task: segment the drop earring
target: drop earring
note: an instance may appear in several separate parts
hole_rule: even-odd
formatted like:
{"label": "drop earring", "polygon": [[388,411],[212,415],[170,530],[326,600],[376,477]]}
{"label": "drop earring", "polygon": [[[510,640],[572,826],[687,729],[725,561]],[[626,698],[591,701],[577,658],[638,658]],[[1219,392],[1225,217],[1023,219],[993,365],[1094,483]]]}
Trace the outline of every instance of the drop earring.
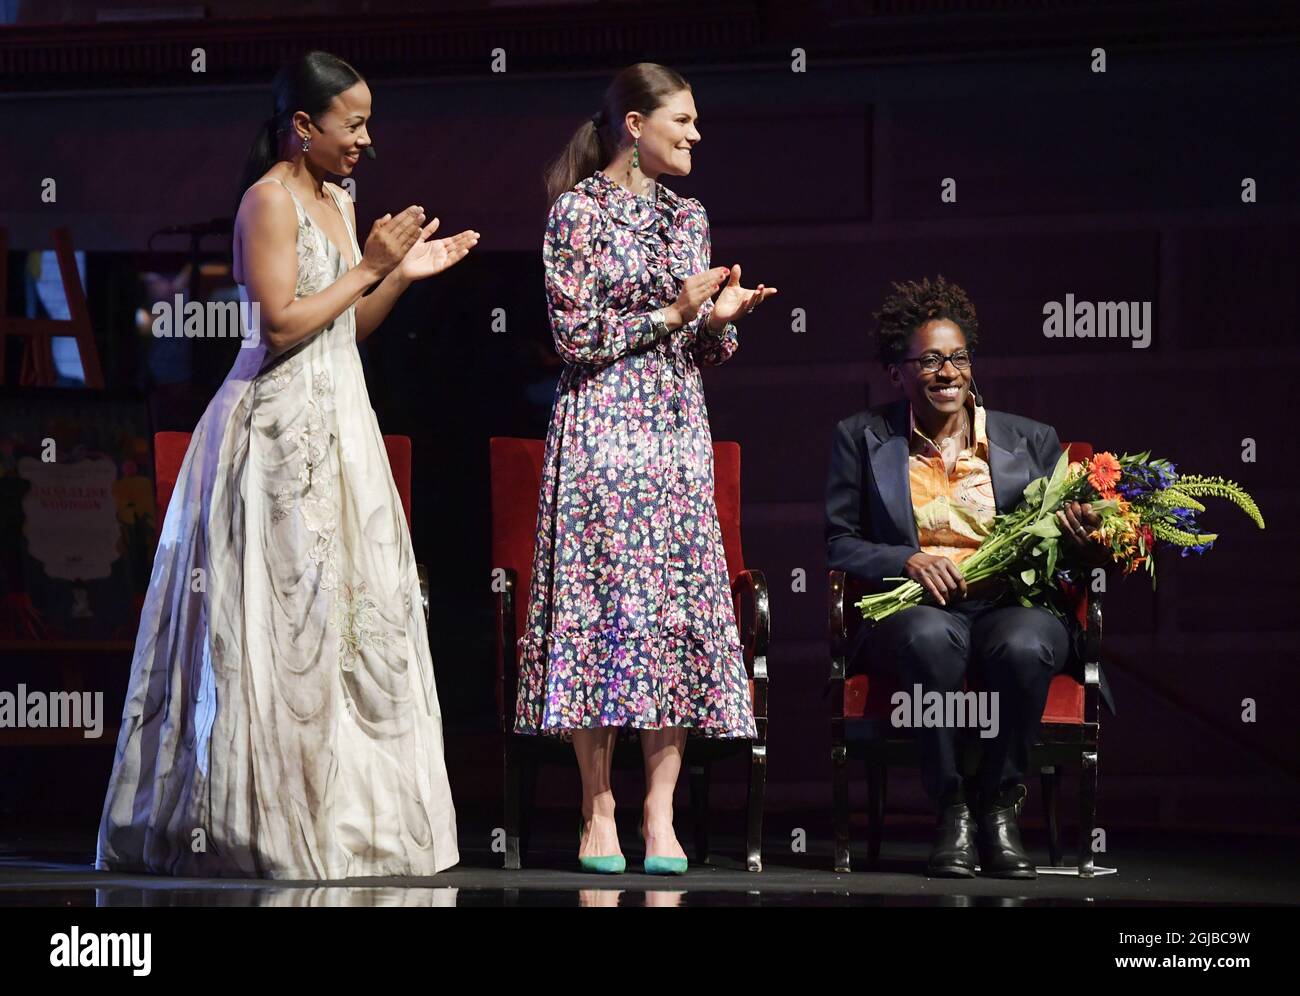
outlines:
{"label": "drop earring", "polygon": [[310,146],[309,139],[304,139],[301,147],[301,151],[305,152],[309,151]]}
{"label": "drop earring", "polygon": [[632,161],[631,165],[633,169],[639,169],[639,138],[635,138],[634,143]]}

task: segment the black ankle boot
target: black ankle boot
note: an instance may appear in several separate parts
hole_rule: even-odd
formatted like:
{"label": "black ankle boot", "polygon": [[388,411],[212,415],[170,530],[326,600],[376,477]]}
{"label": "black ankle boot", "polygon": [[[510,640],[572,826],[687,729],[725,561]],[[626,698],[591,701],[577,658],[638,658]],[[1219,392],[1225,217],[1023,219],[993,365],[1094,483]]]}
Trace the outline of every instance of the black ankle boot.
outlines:
{"label": "black ankle boot", "polygon": [[975,875],[975,827],[970,811],[965,800],[960,798],[940,807],[935,840],[927,864],[927,875],[934,877],[952,877],[969,878]]}
{"label": "black ankle boot", "polygon": [[1025,851],[1020,836],[1017,819],[1026,791],[1024,785],[1013,785],[992,798],[981,800],[976,821],[976,838],[981,874],[992,877],[1019,879],[1037,879],[1036,867]]}

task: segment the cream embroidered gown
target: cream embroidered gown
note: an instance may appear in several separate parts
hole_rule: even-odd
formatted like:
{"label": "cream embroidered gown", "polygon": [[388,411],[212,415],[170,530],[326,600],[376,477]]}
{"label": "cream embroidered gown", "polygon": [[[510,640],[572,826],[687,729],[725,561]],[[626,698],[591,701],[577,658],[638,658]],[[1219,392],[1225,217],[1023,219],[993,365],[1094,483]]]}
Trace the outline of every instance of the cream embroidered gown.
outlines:
{"label": "cream embroidered gown", "polygon": [[[433,874],[458,862],[455,816],[443,756],[442,724],[410,537],[375,415],[371,409],[355,339],[355,309],[351,307],[318,333],[268,364],[265,344],[243,350],[194,431],[164,522],[136,644],[121,729],[98,838],[96,868],[180,874],[325,879],[360,876]],[[318,292],[347,271],[342,257],[294,195],[298,221],[298,298]],[[326,185],[344,217],[355,261],[361,254],[336,187]]]}

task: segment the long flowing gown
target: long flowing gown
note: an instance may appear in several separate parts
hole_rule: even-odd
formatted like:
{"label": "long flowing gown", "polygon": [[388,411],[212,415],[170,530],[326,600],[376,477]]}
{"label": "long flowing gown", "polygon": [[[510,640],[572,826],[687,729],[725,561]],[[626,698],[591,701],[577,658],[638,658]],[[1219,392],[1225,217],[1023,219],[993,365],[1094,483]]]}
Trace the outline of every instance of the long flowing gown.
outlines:
{"label": "long flowing gown", "polygon": [[[96,868],[184,875],[314,879],[435,873],[458,862],[455,815],[444,762],[442,726],[412,544],[356,349],[354,305],[313,336],[273,359],[253,335],[196,427],[166,514],[140,623],[115,758],[98,836]],[[299,298],[320,292],[349,268],[296,196]],[[362,256],[337,187],[326,184],[347,226],[353,260]]]}

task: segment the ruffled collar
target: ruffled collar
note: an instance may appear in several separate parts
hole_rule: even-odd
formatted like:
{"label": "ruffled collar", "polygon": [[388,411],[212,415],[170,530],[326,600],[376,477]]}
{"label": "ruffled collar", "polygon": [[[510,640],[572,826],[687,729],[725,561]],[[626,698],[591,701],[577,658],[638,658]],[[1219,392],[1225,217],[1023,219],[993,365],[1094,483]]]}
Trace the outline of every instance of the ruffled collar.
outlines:
{"label": "ruffled collar", "polygon": [[683,198],[661,183],[656,182],[656,195],[654,199],[639,196],[626,189],[598,169],[592,176],[577,184],[578,188],[593,197],[605,212],[618,223],[637,231],[652,230],[661,225],[671,229],[679,228],[690,209]]}

